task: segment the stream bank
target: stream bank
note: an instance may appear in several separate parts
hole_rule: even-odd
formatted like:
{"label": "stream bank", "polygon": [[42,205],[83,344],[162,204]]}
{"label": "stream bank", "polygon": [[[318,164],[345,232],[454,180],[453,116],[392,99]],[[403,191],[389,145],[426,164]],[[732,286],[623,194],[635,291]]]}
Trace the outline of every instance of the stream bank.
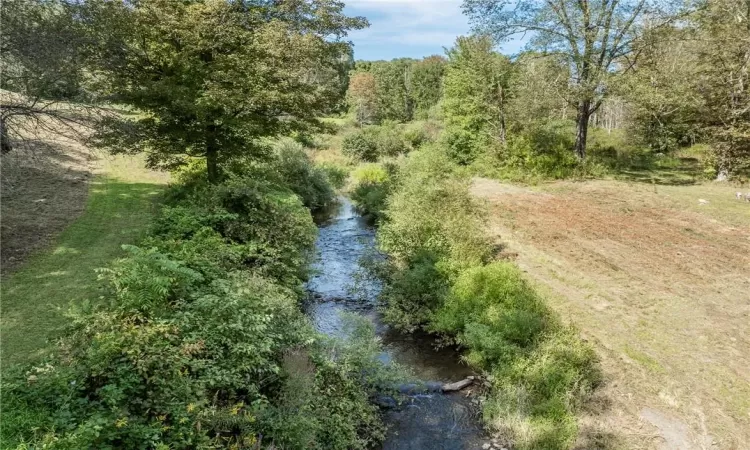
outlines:
{"label": "stream bank", "polygon": [[[332,336],[341,336],[343,329],[342,312],[354,312],[371,319],[385,348],[382,358],[385,362],[394,361],[410,369],[417,378],[424,381],[451,383],[472,375],[472,370],[460,363],[458,351],[446,348],[435,350],[431,336],[420,334],[402,334],[383,323],[376,307],[376,299],[379,288],[375,282],[357,283],[357,293],[352,292],[361,258],[375,247],[375,232],[355,210],[350,200],[342,197],[338,208],[327,221],[321,223],[316,244],[316,259],[313,266],[314,274],[307,286],[311,299],[306,308],[317,330]],[[463,392],[451,393],[429,393],[409,396],[404,404],[396,408],[385,409],[383,419],[389,429],[382,449],[392,450],[421,449],[452,450],[481,448],[487,438],[470,399]]]}

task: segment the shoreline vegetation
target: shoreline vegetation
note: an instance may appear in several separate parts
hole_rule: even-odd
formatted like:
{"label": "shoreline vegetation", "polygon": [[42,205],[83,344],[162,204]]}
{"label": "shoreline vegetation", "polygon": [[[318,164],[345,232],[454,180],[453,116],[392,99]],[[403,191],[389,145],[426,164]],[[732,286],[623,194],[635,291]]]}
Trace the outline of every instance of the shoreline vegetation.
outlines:
{"label": "shoreline vegetation", "polygon": [[[378,302],[386,322],[404,333],[429,333],[439,345],[460,346],[464,361],[483,376],[474,394],[495,444],[518,450],[726,447],[747,448],[750,411],[750,380],[738,367],[748,360],[747,323],[738,322],[746,274],[723,269],[747,263],[746,230],[750,217],[750,0],[623,2],[542,2],[519,0],[517,9],[502,8],[497,0],[463,0],[463,9],[476,33],[458,37],[444,56],[356,62],[348,33],[369,27],[366,17],[348,16],[344,3],[319,0],[283,2],[135,0],[4,0],[0,96],[0,149],[4,182],[29,191],[3,191],[3,236],[13,236],[14,272],[3,278],[2,448],[93,448],[366,449],[378,446],[386,434],[376,401],[384,386],[395,386],[403,374],[379,362],[380,344],[368,322],[353,319],[349,339],[330,339],[315,331],[301,309],[317,230],[313,217],[330,207],[343,191],[376,229],[377,250],[386,257],[363,260],[368,275],[383,283]],[[171,184],[141,180],[138,172],[90,177],[85,151],[51,143],[59,137],[170,174]],[[516,56],[496,52],[498,42],[529,32],[528,46]],[[6,228],[6,198],[13,209],[14,231]],[[40,149],[44,164],[36,165],[30,149]],[[684,317],[680,334],[665,332]],[[601,424],[607,405],[620,407]],[[612,328],[612,336],[590,328]]]}

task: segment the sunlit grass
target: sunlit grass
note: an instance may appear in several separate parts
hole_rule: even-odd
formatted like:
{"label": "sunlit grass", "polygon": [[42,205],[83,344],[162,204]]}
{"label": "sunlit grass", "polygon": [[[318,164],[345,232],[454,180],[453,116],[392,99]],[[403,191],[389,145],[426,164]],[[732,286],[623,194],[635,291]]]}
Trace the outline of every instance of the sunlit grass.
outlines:
{"label": "sunlit grass", "polygon": [[142,162],[132,158],[112,158],[104,162],[105,174],[97,176],[91,184],[85,212],[63,231],[54,243],[33,256],[16,272],[2,282],[2,314],[0,318],[1,355],[3,365],[23,361],[43,353],[48,346],[48,341],[64,323],[63,311],[72,302],[86,299],[97,300],[100,288],[94,269],[105,266],[122,252],[121,244],[138,242],[156,211],[156,203],[165,186],[166,176],[142,169]]}

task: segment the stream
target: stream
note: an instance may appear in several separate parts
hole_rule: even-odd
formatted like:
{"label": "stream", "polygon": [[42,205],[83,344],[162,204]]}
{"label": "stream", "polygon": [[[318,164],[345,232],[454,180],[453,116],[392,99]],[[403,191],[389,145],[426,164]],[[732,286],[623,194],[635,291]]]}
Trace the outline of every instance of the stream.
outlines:
{"label": "stream", "polygon": [[[334,336],[342,336],[343,325],[340,312],[354,312],[371,319],[385,348],[381,359],[385,362],[394,361],[410,369],[417,378],[424,381],[447,383],[458,381],[473,373],[459,362],[459,354],[451,349],[434,350],[432,337],[416,334],[402,334],[384,324],[376,307],[377,285],[369,281],[365,286],[358,285],[357,294],[351,292],[359,266],[360,258],[375,247],[375,232],[357,213],[349,199],[341,197],[337,212],[320,225],[316,248],[317,254],[313,268],[315,274],[307,284],[311,299],[306,309],[318,331]],[[383,410],[383,418],[388,430],[382,449],[440,450],[479,449],[487,439],[469,398],[460,392],[451,394],[435,393],[410,395],[400,406]]]}

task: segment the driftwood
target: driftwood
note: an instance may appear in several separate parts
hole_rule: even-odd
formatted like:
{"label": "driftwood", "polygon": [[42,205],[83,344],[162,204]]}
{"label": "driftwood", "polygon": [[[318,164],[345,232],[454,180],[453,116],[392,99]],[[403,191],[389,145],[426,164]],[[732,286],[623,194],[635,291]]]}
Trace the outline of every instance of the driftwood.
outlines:
{"label": "driftwood", "polygon": [[451,392],[458,391],[465,388],[473,383],[473,376],[453,383],[445,384],[441,387],[443,392]]}

